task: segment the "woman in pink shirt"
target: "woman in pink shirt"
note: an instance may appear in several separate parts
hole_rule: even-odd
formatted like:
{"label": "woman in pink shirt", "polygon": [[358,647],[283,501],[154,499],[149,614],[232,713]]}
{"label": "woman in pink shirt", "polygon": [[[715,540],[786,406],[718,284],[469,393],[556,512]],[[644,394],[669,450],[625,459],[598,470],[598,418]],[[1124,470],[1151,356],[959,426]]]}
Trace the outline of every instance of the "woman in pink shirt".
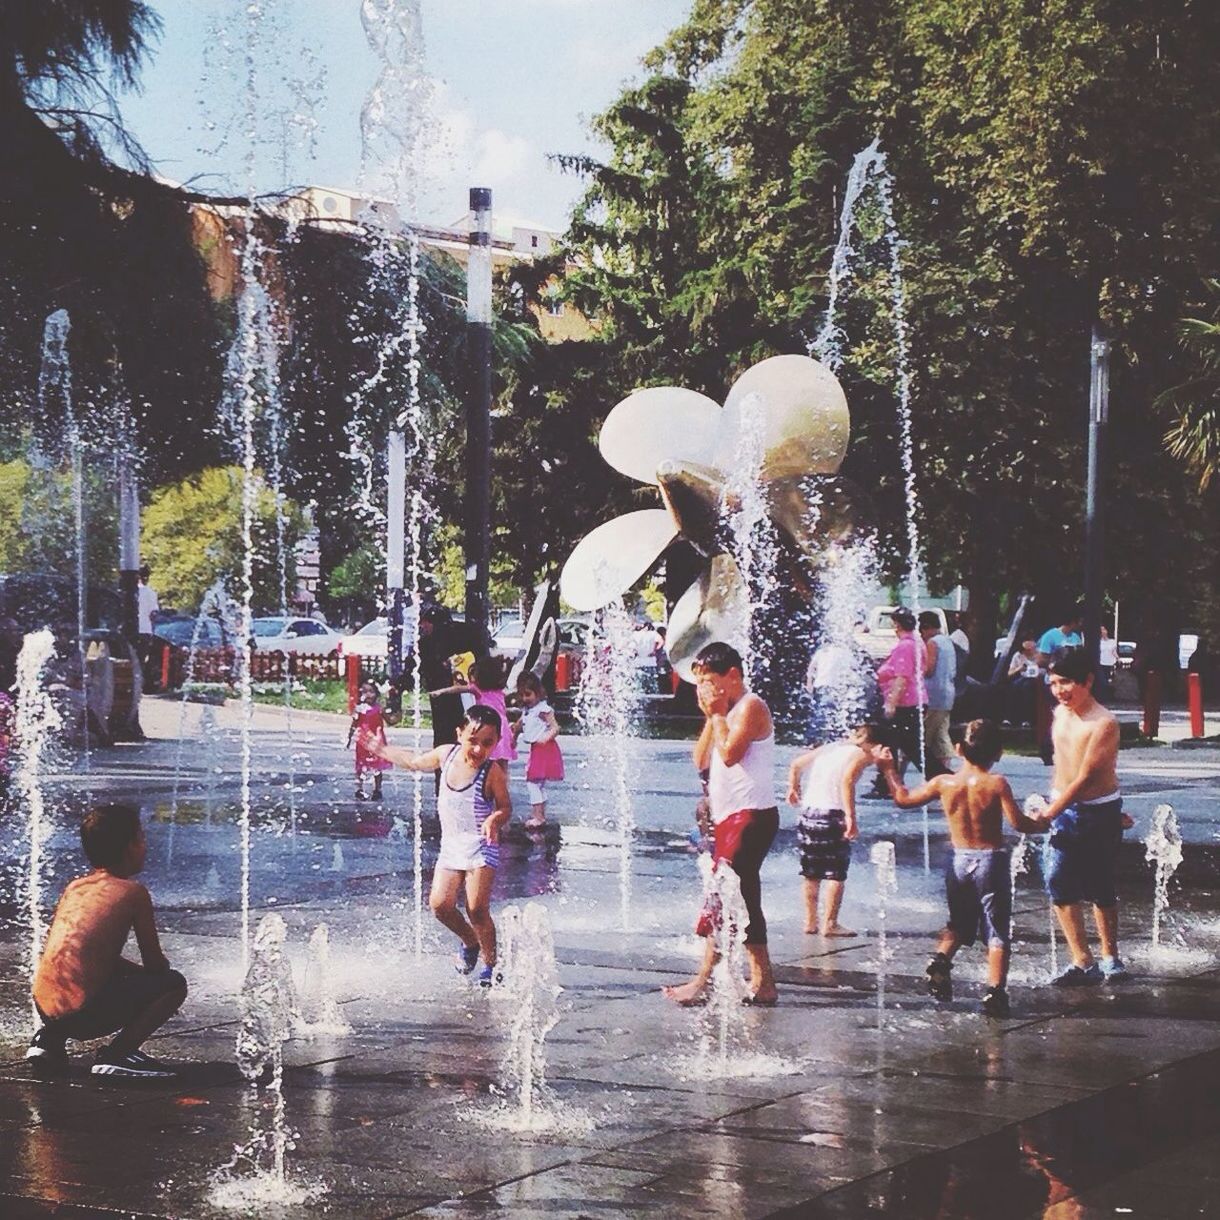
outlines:
{"label": "woman in pink shirt", "polygon": [[927,779],[947,769],[936,760],[928,759],[920,763],[922,710],[927,701],[924,667],[926,662],[926,651],[916,632],[917,621],[913,612],[901,606],[891,616],[895,626],[898,642],[878,670],[878,680],[882,691],[888,728],[887,741],[896,756],[901,756],[900,773],[905,772],[906,763],[913,760]]}

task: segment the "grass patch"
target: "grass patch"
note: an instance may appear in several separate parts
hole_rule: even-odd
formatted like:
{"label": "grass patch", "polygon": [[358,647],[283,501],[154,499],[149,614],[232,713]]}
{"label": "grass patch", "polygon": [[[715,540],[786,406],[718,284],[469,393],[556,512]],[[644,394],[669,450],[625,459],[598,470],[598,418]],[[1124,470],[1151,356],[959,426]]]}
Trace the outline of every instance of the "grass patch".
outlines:
{"label": "grass patch", "polygon": [[[295,710],[309,710],[327,712],[346,716],[349,712],[346,682],[322,679],[292,678],[287,703]],[[283,682],[264,682],[253,683],[253,698],[256,703],[277,706],[285,706],[285,694]],[[404,715],[403,726],[410,727],[412,720],[411,696],[409,692],[404,702]],[[431,729],[430,715],[425,705],[422,727]]]}

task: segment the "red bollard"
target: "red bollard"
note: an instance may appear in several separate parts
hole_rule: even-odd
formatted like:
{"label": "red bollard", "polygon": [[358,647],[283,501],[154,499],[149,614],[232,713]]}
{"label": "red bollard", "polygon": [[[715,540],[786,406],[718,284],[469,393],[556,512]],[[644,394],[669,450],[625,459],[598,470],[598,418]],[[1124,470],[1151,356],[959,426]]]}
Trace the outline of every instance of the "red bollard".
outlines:
{"label": "red bollard", "polygon": [[1158,671],[1149,670],[1146,676],[1144,698],[1144,713],[1141,729],[1144,736],[1155,739],[1159,733],[1159,725],[1162,697],[1162,676]]}
{"label": "red bollard", "polygon": [[1187,689],[1191,734],[1192,738],[1202,738],[1205,734],[1203,699],[1202,676],[1198,673],[1188,673],[1187,678]]}
{"label": "red bollard", "polygon": [[172,647],[167,646],[162,649],[161,660],[161,677],[160,688],[162,692],[170,690],[170,674]]}
{"label": "red bollard", "polygon": [[361,661],[359,655],[349,655],[345,658],[346,666],[347,692],[348,698],[348,710],[349,714],[354,712],[358,701],[361,682]]}
{"label": "red bollard", "polygon": [[567,691],[570,686],[570,673],[571,657],[567,654],[561,652],[556,656],[555,671],[555,692]]}

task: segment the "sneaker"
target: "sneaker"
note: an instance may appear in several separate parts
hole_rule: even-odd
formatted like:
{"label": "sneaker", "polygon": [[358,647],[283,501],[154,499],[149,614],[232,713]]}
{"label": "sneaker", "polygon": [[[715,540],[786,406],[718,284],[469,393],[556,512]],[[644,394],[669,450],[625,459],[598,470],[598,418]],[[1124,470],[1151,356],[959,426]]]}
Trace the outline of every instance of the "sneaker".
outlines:
{"label": "sneaker", "polygon": [[1010,1005],[1008,996],[1004,987],[988,987],[981,1002],[981,1010],[986,1016],[1001,1018],[1008,1017],[1010,1013]]}
{"label": "sneaker", "polygon": [[477,967],[479,956],[479,950],[478,946],[470,947],[460,944],[454,967],[460,974],[468,975]]}
{"label": "sneaker", "polygon": [[30,1064],[31,1070],[37,1075],[58,1075],[66,1073],[68,1066],[68,1059],[64,1039],[51,1034],[44,1025],[36,1031],[25,1054],[25,1058]]}
{"label": "sneaker", "polygon": [[137,1050],[123,1056],[117,1055],[108,1047],[98,1052],[96,1060],[91,1069],[92,1075],[109,1076],[132,1079],[172,1079],[178,1075],[175,1069]]}
{"label": "sneaker", "polygon": [[478,982],[480,987],[489,988],[503,983],[503,976],[498,966],[485,965],[478,975]]}
{"label": "sneaker", "polygon": [[942,1001],[950,1001],[952,997],[951,961],[943,954],[938,953],[933,956],[927,967],[926,972],[929,992],[936,999]]}
{"label": "sneaker", "polygon": [[1087,968],[1082,968],[1074,964],[1070,964],[1059,974],[1050,980],[1051,985],[1062,987],[1078,987],[1095,985],[1101,981],[1102,973],[1097,964],[1092,962]]}
{"label": "sneaker", "polygon": [[1121,959],[1117,957],[1102,957],[1098,965],[1104,981],[1108,983],[1121,983],[1129,980],[1131,976]]}

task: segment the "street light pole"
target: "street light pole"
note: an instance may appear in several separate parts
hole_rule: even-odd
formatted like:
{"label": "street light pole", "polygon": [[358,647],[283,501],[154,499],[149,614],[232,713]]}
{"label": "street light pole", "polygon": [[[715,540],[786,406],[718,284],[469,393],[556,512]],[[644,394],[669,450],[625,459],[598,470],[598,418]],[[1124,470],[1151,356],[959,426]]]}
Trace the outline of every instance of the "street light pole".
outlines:
{"label": "street light pole", "polygon": [[139,629],[140,508],[137,477],[131,457],[125,444],[118,457],[119,581],[121,601],[121,626],[123,633],[134,647]]}
{"label": "street light pole", "polygon": [[405,528],[406,506],[405,489],[406,445],[404,432],[396,426],[389,434],[387,449],[387,532],[386,536],[387,636],[387,664],[390,687],[387,710],[395,719],[401,714],[403,656],[403,634],[405,567]]}
{"label": "street light pole", "polygon": [[470,376],[466,405],[467,437],[465,527],[465,619],[482,631],[487,628],[490,552],[490,432],[492,334],[491,189],[470,188],[469,199],[473,222],[469,237],[467,272],[467,352]]}
{"label": "street light pole", "polygon": [[1098,664],[1104,578],[1104,508],[1103,489],[1106,427],[1108,422],[1110,341],[1105,337],[1099,323],[1094,323],[1090,349],[1091,361],[1085,535],[1084,614],[1085,647],[1094,664]]}

